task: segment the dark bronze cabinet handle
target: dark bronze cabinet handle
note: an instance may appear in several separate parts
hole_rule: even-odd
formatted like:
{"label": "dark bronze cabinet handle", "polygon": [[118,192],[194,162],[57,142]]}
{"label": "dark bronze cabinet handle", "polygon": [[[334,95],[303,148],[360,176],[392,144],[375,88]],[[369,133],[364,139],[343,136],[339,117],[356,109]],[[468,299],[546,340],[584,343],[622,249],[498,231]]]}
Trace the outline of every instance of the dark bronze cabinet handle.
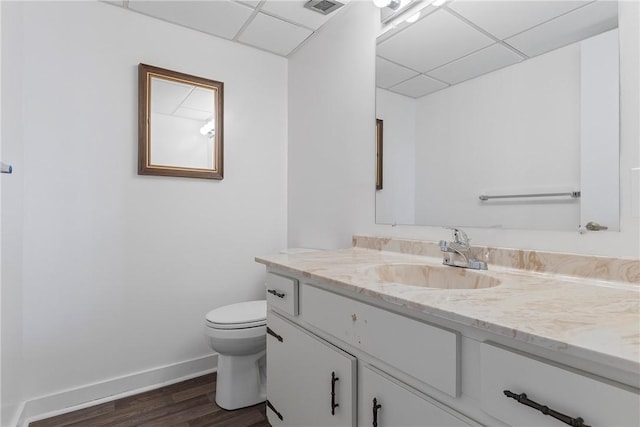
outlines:
{"label": "dark bronze cabinet handle", "polygon": [[278,290],[272,289],[268,289],[267,292],[281,299],[285,297],[285,294],[277,291]]}
{"label": "dark bronze cabinet handle", "polygon": [[331,377],[331,413],[333,417],[335,414],[335,408],[339,407],[339,404],[335,402],[335,384],[339,379],[335,374],[335,372],[332,372]]}
{"label": "dark bronze cabinet handle", "polygon": [[373,408],[372,406],[373,412],[373,427],[377,427],[378,426],[377,419],[377,413],[380,408],[381,408],[381,404],[378,404],[377,402],[377,398],[373,398]]}
{"label": "dark bronze cabinet handle", "polygon": [[276,338],[279,342],[283,342],[283,337],[273,331],[270,327],[267,327],[266,330],[267,334],[268,334]]}
{"label": "dark bronze cabinet handle", "polygon": [[542,412],[544,415],[548,415],[573,427],[591,427],[583,423],[585,422],[581,417],[573,418],[553,410],[546,406],[537,403],[527,398],[526,393],[517,394],[505,389],[503,392],[505,396],[516,400],[520,403]]}

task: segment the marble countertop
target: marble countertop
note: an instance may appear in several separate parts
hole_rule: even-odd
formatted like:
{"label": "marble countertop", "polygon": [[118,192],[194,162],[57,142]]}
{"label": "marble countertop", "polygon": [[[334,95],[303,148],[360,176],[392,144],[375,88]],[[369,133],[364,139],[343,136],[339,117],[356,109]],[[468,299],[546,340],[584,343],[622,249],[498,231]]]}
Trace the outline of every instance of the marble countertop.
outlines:
{"label": "marble countertop", "polygon": [[[443,266],[441,257],[418,255],[357,247],[346,249],[256,257],[256,261],[279,271],[318,280],[344,290],[380,299],[384,301],[513,339],[619,368],[640,375],[640,287],[635,283],[529,271],[502,265],[490,265],[488,271],[473,271]],[[480,277],[480,283],[491,279],[501,281],[498,286],[474,289],[441,289],[395,283],[381,279],[378,273],[380,266],[409,263],[427,265],[437,269],[447,269],[457,276]]]}

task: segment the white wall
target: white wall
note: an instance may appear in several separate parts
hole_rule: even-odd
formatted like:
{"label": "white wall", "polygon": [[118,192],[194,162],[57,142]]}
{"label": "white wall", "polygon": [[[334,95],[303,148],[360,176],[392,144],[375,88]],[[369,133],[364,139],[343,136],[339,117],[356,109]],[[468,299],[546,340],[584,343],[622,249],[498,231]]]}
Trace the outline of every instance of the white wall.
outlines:
{"label": "white wall", "polygon": [[[328,247],[345,247],[350,245],[349,235],[355,233],[437,240],[450,237],[450,231],[436,227],[374,225],[374,153],[373,149],[375,108],[372,96],[374,84],[374,50],[372,44],[378,30],[376,11],[363,4],[357,5],[334,22],[330,32],[321,33],[296,53],[290,61],[290,79],[296,81],[290,85],[289,103],[292,110],[297,104],[305,108],[290,115],[289,183],[296,188],[289,191],[289,244]],[[592,254],[640,257],[639,220],[631,215],[631,169],[640,163],[638,116],[640,112],[639,103],[639,3],[623,0],[620,4],[621,121],[620,150],[621,232],[595,232],[583,234],[572,232],[471,228],[467,230],[475,244]],[[304,103],[304,92],[298,94],[296,87],[312,87],[326,99],[336,99],[341,112],[343,102],[355,110],[349,115],[335,114],[324,104]],[[322,78],[325,70],[342,70],[349,73],[350,81],[342,81],[337,86],[328,78]],[[321,168],[318,164],[326,164],[332,156],[340,156],[337,165],[341,173],[318,174]],[[349,176],[342,173],[348,163],[352,166]],[[345,148],[343,134],[351,144]],[[330,127],[324,129],[324,123],[331,123]],[[309,70],[309,76],[302,71]],[[352,77],[352,70],[358,73]]]}
{"label": "white wall", "polygon": [[[211,354],[202,331],[205,312],[225,304],[264,297],[263,267],[253,261],[255,255],[274,252],[286,245],[287,60],[279,57],[98,2],[53,2],[10,4],[3,2],[3,18],[20,26],[17,36],[23,38],[22,50],[3,51],[3,65],[13,78],[10,93],[3,92],[3,123],[14,108],[22,111],[23,123],[13,127],[15,139],[3,138],[3,149],[24,151],[24,159],[14,159],[18,192],[3,191],[3,230],[13,230],[2,240],[23,240],[22,261],[15,274],[22,277],[23,342],[23,399]],[[225,177],[223,181],[145,176],[137,176],[137,65],[141,62],[225,82]],[[9,204],[20,207],[18,216],[4,215]],[[15,43],[3,29],[2,42]],[[10,260],[4,256],[3,273]]]}
{"label": "white wall", "polygon": [[[0,7],[2,11],[1,32],[2,75],[1,84],[1,116],[2,124],[1,131],[2,147],[1,160],[13,165],[13,174],[0,177],[2,191],[1,221],[2,233],[0,237],[1,263],[1,332],[0,336],[2,381],[1,386],[2,401],[0,425],[7,426],[16,414],[22,401],[23,360],[22,356],[23,310],[22,304],[23,286],[23,198],[24,180],[22,134],[22,66],[12,60],[22,55],[21,16],[11,13],[6,2],[1,2]],[[16,8],[22,7],[17,3],[10,6]]]}
{"label": "white wall", "polygon": [[383,189],[376,191],[375,203],[376,223],[383,224],[413,224],[415,220],[415,209],[416,183],[414,166],[416,135],[416,100],[405,96],[381,89],[376,89],[376,119],[383,119]]}
{"label": "white wall", "polygon": [[575,199],[532,199],[479,201],[480,195],[566,192],[580,190],[580,44],[577,43],[453,86],[417,99],[416,190],[416,224],[460,226],[479,225],[488,227],[577,230],[580,223],[580,201]]}
{"label": "white wall", "polygon": [[289,59],[289,130],[288,225],[289,245],[325,248],[340,246],[350,246],[352,234],[374,223],[375,159],[374,75],[375,41],[373,33],[379,15],[372,2],[352,2],[338,15],[331,20]]}

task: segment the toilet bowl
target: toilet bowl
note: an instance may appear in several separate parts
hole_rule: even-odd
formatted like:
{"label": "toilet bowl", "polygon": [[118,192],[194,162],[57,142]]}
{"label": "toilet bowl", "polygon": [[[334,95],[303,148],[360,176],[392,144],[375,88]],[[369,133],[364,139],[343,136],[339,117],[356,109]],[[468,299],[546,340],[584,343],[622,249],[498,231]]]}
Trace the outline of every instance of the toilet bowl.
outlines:
{"label": "toilet bowl", "polygon": [[254,405],[266,401],[266,301],[262,300],[228,305],[213,310],[206,314],[205,327],[205,334],[212,349],[218,353],[218,363],[216,393],[216,403],[223,409],[231,410]]}

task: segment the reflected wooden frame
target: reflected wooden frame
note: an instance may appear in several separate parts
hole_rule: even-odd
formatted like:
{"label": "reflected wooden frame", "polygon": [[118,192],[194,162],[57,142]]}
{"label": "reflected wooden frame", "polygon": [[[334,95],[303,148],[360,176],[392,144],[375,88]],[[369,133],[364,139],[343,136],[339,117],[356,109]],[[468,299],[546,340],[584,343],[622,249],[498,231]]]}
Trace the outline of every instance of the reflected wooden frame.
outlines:
{"label": "reflected wooden frame", "polygon": [[[223,180],[224,153],[223,146],[223,129],[224,83],[217,81],[140,63],[138,67],[138,174],[211,179],[218,180]],[[213,169],[165,165],[151,165],[151,149],[152,145],[151,124],[151,81],[154,77],[159,79],[191,85],[214,91],[215,95],[215,132],[212,152],[214,157]]]}
{"label": "reflected wooden frame", "polygon": [[376,190],[383,190],[383,119],[376,119]]}

